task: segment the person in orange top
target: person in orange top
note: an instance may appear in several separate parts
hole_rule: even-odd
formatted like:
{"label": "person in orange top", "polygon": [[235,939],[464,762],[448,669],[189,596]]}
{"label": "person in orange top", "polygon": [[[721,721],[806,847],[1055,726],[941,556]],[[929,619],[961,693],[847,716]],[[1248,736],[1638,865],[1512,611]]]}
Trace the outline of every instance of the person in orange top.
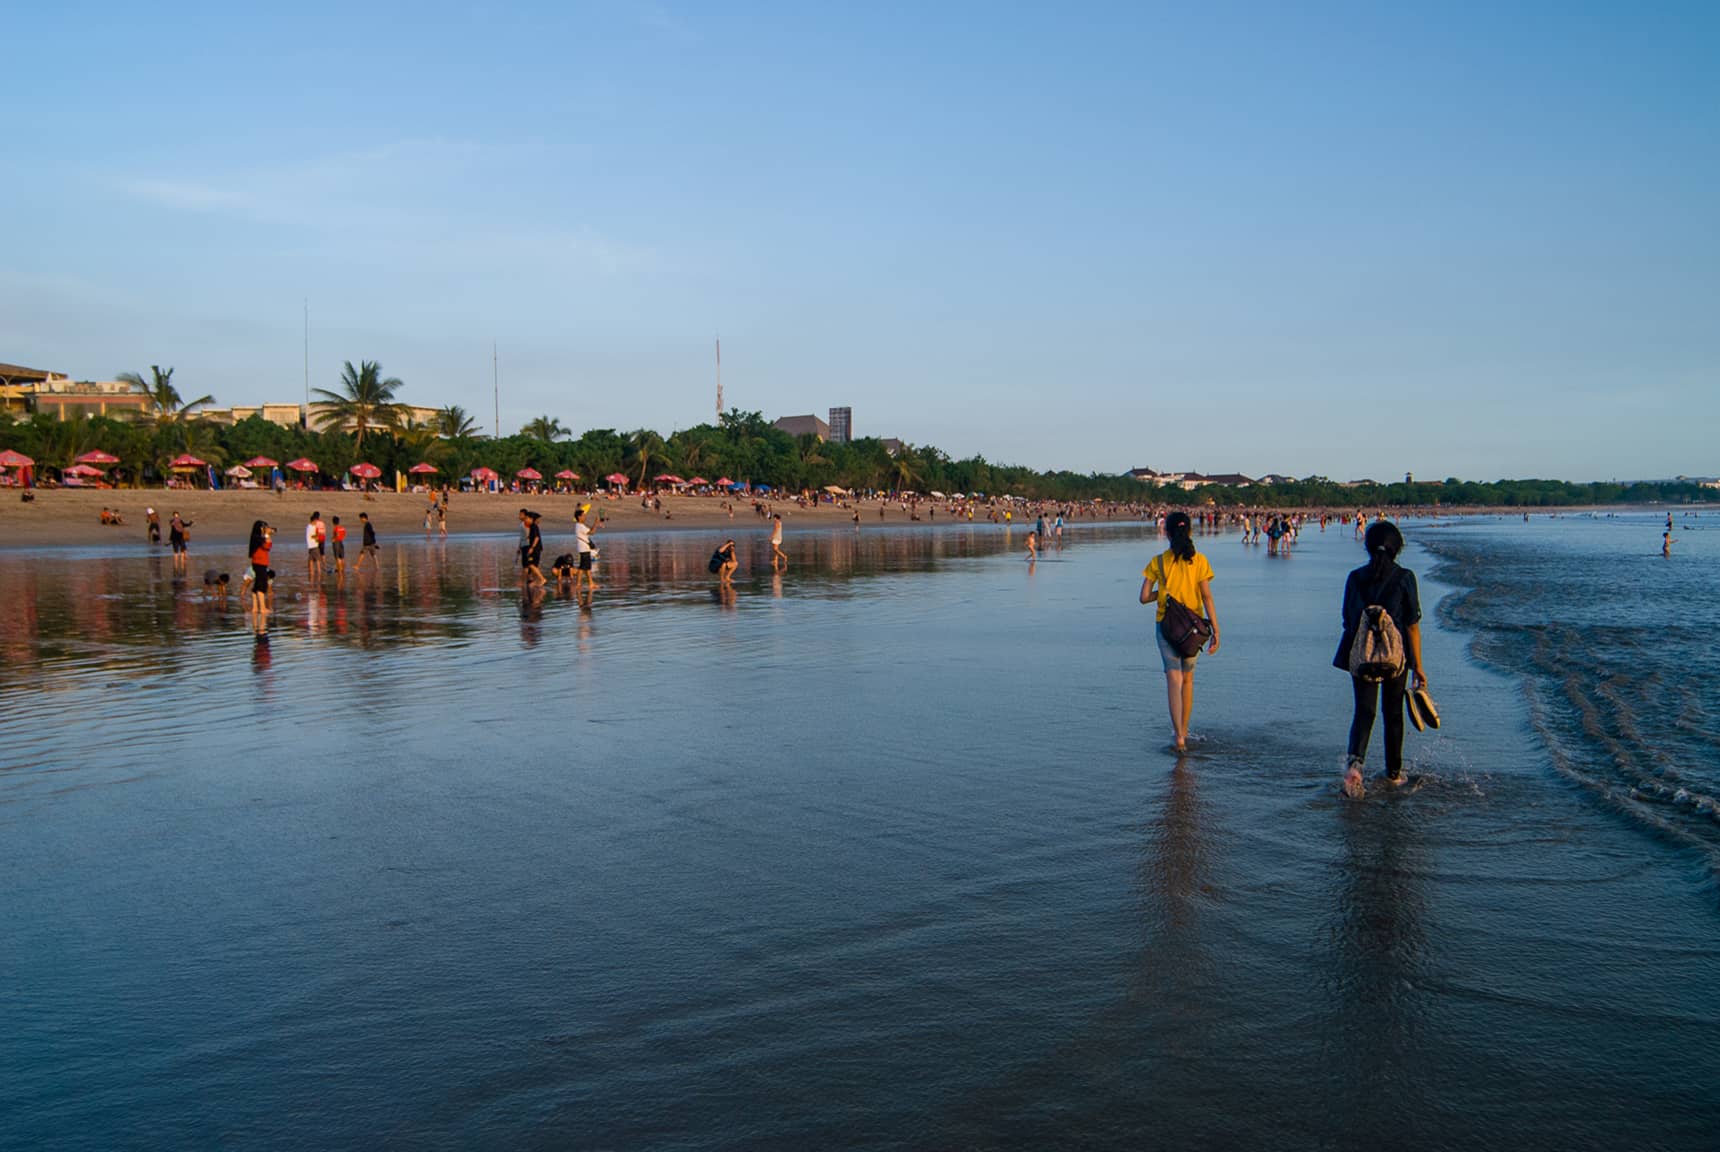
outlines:
{"label": "person in orange top", "polygon": [[251,593],[251,603],[256,630],[262,631],[266,620],[271,579],[270,558],[273,529],[262,520],[254,521],[250,536],[249,557],[252,568]]}
{"label": "person in orange top", "polygon": [[331,548],[335,573],[339,579],[344,576],[344,543],[346,536],[346,529],[341,523],[340,516],[333,516],[331,528],[333,539]]}

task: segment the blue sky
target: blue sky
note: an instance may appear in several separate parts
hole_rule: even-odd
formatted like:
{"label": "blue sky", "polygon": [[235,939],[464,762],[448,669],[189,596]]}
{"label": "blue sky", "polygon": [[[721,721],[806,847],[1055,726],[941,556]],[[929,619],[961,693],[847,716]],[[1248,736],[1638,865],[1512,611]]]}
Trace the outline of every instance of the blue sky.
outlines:
{"label": "blue sky", "polygon": [[729,403],[776,416],[852,404],[857,430],[1040,467],[1400,475],[1619,477],[1720,472],[1720,4],[707,4],[615,2],[541,5],[13,5],[0,10],[0,38],[42,70],[13,72],[0,108],[10,162],[0,189],[0,359],[96,377],[170,363],[186,390],[240,403],[303,395],[301,301],[310,297],[312,386],[332,386],[342,360],[379,359],[415,404],[461,404],[491,423],[490,341],[501,344],[503,429],[546,411],[574,426],[678,428],[711,418],[713,337],[721,333]]}

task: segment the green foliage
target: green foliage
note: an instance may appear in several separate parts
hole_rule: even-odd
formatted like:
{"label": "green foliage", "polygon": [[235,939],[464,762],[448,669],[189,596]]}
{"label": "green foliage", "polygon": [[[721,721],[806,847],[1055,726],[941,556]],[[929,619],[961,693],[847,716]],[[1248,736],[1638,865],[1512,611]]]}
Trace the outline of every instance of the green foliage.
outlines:
{"label": "green foliage", "polygon": [[1578,484],[1543,479],[1375,484],[1348,487],[1317,476],[1273,486],[1180,488],[1157,488],[1124,476],[1029,469],[995,464],[980,456],[955,461],[934,447],[905,446],[893,457],[877,438],[840,444],[787,435],[757,413],[731,410],[716,423],[677,430],[666,438],[652,430],[589,429],[574,439],[557,418],[539,416],[519,434],[498,440],[481,438],[464,410],[448,407],[426,426],[388,416],[388,428],[379,431],[381,405],[392,407],[398,381],[381,378],[379,366],[366,362],[342,376],[348,399],[372,412],[367,435],[348,434],[338,419],[323,431],[280,426],[254,416],[227,427],[188,417],[166,370],[148,386],[163,388],[158,414],[143,422],[99,417],[62,420],[39,414],[20,420],[0,420],[0,448],[16,448],[47,466],[61,466],[97,447],[121,457],[110,473],[118,483],[138,484],[160,480],[171,457],[185,450],[219,465],[263,455],[283,462],[304,455],[335,477],[363,458],[390,474],[427,459],[439,467],[438,479],[453,481],[484,464],[509,477],[528,464],[547,477],[571,468],[588,484],[619,471],[636,483],[666,471],[715,480],[722,476],[793,492],[833,485],[865,492],[902,488],[1074,501],[1098,499],[1122,502],[1266,507],[1520,506],[1539,507],[1631,503],[1720,502],[1720,491],[1684,482]]}
{"label": "green foliage", "polygon": [[323,389],[314,390],[320,401],[330,406],[319,415],[320,428],[351,430],[356,444],[361,447],[366,435],[380,428],[385,431],[396,430],[400,421],[400,407],[395,400],[395,392],[404,385],[398,378],[382,378],[380,363],[363,360],[357,369],[349,360],[343,367],[340,392]]}

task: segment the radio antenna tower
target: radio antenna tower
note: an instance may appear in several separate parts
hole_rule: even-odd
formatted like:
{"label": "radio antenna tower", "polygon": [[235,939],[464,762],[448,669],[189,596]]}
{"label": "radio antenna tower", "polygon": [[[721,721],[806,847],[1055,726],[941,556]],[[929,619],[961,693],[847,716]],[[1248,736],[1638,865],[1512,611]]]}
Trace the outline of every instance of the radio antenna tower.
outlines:
{"label": "radio antenna tower", "polygon": [[720,335],[716,340],[716,413],[719,425],[724,409],[724,400],[721,373]]}

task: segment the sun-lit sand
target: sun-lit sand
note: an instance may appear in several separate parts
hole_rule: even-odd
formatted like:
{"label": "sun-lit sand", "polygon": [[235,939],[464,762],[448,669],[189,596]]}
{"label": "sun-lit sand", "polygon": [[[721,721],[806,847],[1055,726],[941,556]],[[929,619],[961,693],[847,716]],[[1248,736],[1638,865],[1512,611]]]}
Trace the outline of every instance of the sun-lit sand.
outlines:
{"label": "sun-lit sand", "polygon": [[[168,490],[154,488],[89,491],[37,490],[34,502],[22,503],[16,490],[0,490],[0,547],[91,546],[146,541],[145,511],[154,506],[164,525],[175,510],[192,523],[191,545],[243,542],[256,518],[273,524],[284,541],[305,524],[314,509],[326,520],[338,514],[356,537],[359,512],[368,512],[380,537],[422,535],[427,496],[413,493],[299,492]],[[523,505],[543,514],[545,530],[570,531],[576,506],[591,502],[592,516],[603,515],[602,531],[697,529],[715,532],[763,530],[764,522],[755,514],[750,497],[732,499],[733,514],[724,508],[725,498],[713,496],[673,496],[663,498],[664,512],[644,510],[637,497],[608,498],[552,494],[525,497],[516,493],[480,494],[455,492],[449,497],[448,534],[516,532],[518,511]],[[848,525],[856,508],[826,505],[803,508],[781,500],[773,506],[789,528]],[[877,500],[858,503],[862,527],[901,526],[913,523],[897,504],[887,505],[881,520]],[[125,520],[121,527],[100,524],[102,507],[117,509]],[[941,505],[933,517],[923,505],[921,524],[949,523]]]}

